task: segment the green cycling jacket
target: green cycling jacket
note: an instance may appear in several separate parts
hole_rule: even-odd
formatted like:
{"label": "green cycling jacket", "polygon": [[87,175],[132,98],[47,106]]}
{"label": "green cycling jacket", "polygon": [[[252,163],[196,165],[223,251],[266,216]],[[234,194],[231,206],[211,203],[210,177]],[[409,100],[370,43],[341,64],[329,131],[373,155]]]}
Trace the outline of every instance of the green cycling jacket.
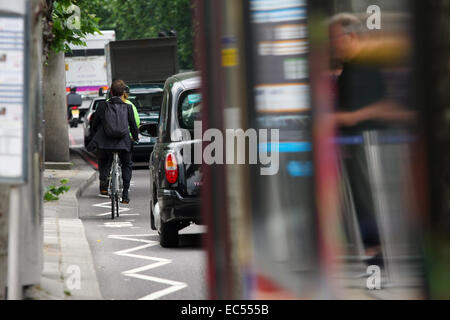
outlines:
{"label": "green cycling jacket", "polygon": [[133,110],[136,123],[137,127],[139,128],[140,124],[140,119],[137,109],[134,104],[130,101],[129,100],[125,100],[125,103],[130,104],[132,106]]}

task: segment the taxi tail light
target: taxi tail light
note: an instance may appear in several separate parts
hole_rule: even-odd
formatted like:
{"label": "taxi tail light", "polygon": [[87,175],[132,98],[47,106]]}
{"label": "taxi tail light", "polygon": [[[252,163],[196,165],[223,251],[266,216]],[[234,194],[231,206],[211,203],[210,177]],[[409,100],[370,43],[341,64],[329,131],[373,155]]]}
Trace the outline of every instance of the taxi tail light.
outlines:
{"label": "taxi tail light", "polygon": [[71,107],[72,110],[77,110],[79,108],[76,106]]}
{"label": "taxi tail light", "polygon": [[178,177],[178,168],[176,158],[174,154],[169,152],[166,156],[165,163],[165,172],[167,181],[171,184],[175,183],[177,181]]}

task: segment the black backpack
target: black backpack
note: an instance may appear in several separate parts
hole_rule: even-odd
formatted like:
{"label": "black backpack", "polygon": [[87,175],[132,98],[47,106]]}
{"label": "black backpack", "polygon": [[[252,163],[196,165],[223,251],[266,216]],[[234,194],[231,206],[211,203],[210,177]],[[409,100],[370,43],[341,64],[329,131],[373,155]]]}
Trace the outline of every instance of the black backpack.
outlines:
{"label": "black backpack", "polygon": [[111,138],[117,138],[115,139],[121,138],[127,135],[129,131],[128,118],[128,108],[127,104],[113,104],[109,102],[106,102],[105,114],[103,127],[106,135]]}

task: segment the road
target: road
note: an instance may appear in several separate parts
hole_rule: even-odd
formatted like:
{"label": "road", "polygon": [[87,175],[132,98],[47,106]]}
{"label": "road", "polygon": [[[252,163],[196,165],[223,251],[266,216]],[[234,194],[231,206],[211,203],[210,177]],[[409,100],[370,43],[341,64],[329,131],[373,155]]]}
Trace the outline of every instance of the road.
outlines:
{"label": "road", "polygon": [[[98,182],[93,183],[84,193],[80,201],[80,214],[92,252],[102,295],[104,299],[206,299],[206,256],[202,246],[202,236],[205,231],[205,227],[193,225],[180,231],[180,247],[167,249],[160,246],[158,240],[158,234],[150,228],[149,207],[149,177],[148,168],[134,168],[130,192],[131,201],[129,205],[121,205],[120,217],[111,221],[109,199],[99,196]],[[71,145],[78,146],[82,143],[83,136],[81,128],[70,128],[70,135]]]}

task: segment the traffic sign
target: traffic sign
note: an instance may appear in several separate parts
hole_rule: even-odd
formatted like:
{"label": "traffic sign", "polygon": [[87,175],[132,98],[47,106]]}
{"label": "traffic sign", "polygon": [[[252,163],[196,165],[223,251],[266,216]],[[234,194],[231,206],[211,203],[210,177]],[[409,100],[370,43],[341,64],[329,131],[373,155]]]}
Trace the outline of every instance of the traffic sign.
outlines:
{"label": "traffic sign", "polygon": [[26,79],[27,59],[26,23],[25,16],[21,15],[0,14],[0,183],[15,184],[21,184],[27,181],[27,155],[26,140],[28,129],[26,124],[28,119],[27,112],[27,83]]}

